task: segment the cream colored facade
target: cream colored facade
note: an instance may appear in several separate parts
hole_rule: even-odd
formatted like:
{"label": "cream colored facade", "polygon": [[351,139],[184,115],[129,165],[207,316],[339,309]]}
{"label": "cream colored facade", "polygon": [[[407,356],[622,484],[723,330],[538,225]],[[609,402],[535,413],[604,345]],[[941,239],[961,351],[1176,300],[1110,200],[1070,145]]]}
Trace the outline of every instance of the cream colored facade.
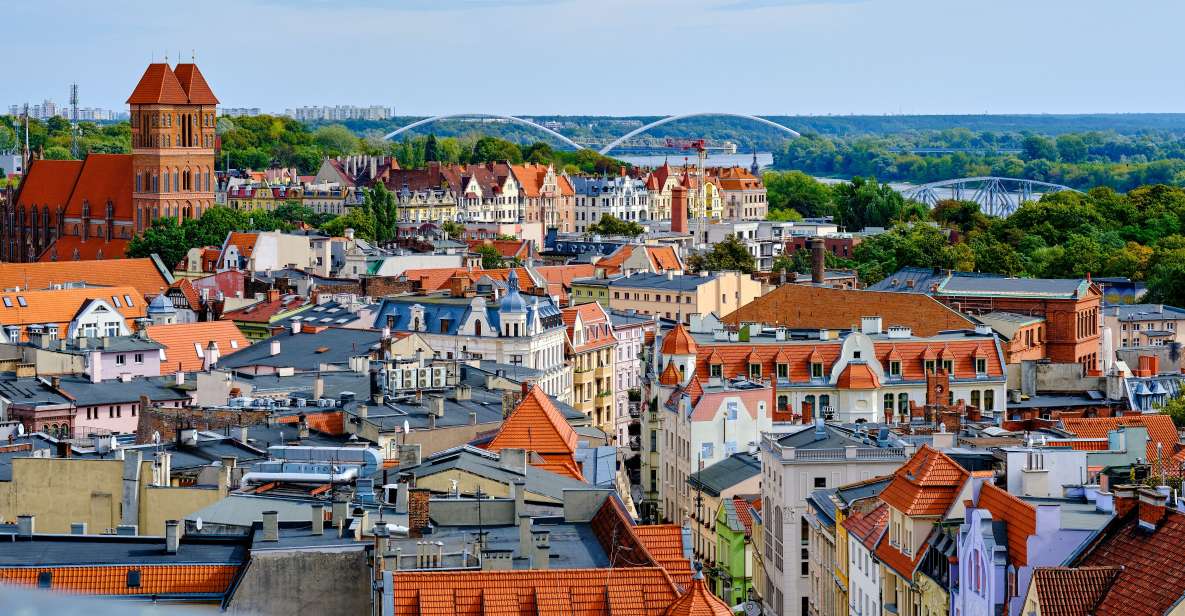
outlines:
{"label": "cream colored facade", "polygon": [[226,497],[231,467],[220,468],[217,485],[185,487],[172,486],[168,453],[155,459],[141,459],[140,452],[124,452],[126,459],[38,458],[13,458],[12,463],[12,480],[0,483],[0,518],[10,522],[20,515],[34,515],[35,531],[45,533],[70,533],[72,523],[85,522],[89,533],[114,532],[119,525],[137,525],[139,534],[163,536],[165,520],[180,519]]}
{"label": "cream colored facade", "polygon": [[[679,319],[686,324],[691,324],[691,315],[703,315],[714,313],[721,318],[761,296],[765,291],[761,282],[753,279],[750,275],[736,272],[715,272],[711,274],[686,274],[637,275],[611,282],[609,288],[609,307],[616,310],[635,310],[640,313],[671,319]],[[686,282],[678,290],[673,282],[679,280]],[[697,284],[696,278],[703,278]]]}

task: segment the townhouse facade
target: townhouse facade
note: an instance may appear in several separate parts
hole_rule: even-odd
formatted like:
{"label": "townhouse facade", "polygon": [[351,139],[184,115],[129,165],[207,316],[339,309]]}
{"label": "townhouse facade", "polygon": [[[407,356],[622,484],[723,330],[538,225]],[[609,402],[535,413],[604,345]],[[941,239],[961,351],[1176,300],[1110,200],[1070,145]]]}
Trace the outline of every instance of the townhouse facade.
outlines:
{"label": "townhouse facade", "polygon": [[679,321],[688,325],[694,316],[705,316],[713,313],[718,317],[732,312],[758,298],[763,293],[764,285],[747,274],[736,272],[701,272],[697,274],[677,274],[673,269],[660,273],[632,273],[609,281],[608,295],[609,307],[616,310],[633,310],[640,313]]}
{"label": "townhouse facade", "polygon": [[593,425],[612,435],[617,436],[617,415],[616,394],[617,380],[616,365],[618,342],[609,316],[599,304],[591,303],[561,309],[567,333],[568,362],[572,365],[573,377],[572,394],[574,407],[589,417]]}
{"label": "townhouse facade", "polygon": [[650,217],[649,196],[642,181],[623,175],[613,177],[576,177],[571,179],[575,196],[574,218],[573,231],[580,233],[587,232],[588,228],[606,216],[611,216],[619,220],[631,222],[646,222]]}

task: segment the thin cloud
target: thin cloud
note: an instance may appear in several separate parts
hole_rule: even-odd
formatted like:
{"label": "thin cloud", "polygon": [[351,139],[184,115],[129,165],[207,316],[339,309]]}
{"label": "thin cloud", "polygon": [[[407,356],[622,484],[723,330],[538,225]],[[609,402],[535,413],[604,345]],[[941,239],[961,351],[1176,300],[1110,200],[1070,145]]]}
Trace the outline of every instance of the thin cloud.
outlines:
{"label": "thin cloud", "polygon": [[845,5],[867,3],[873,0],[736,0],[717,5],[713,8],[717,10],[734,11],[757,10],[762,9],[812,6]]}

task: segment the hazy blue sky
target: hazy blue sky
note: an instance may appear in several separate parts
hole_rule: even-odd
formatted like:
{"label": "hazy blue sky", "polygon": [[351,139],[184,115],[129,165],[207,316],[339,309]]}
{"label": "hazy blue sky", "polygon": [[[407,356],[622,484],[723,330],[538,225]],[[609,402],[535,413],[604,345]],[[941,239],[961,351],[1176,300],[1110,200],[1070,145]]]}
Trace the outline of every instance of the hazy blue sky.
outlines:
{"label": "hazy blue sky", "polygon": [[41,0],[8,3],[2,22],[9,60],[0,79],[0,105],[51,98],[65,103],[68,82],[79,81],[84,106],[121,107],[150,58],[190,58],[191,50],[224,106],[256,106],[273,111],[306,104],[384,104],[411,115],[477,111],[526,114],[659,114],[712,110],[767,114],[1097,112],[1184,111],[1185,85],[1180,66],[1185,54],[1185,2],[1175,0],[198,0],[192,2]]}

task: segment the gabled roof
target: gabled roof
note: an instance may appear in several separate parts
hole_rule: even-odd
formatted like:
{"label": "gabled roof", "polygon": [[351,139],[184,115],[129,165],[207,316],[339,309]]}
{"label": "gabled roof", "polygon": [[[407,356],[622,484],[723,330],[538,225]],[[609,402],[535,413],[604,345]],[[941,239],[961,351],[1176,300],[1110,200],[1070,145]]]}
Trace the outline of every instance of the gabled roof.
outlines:
{"label": "gabled roof", "polygon": [[989,481],[981,487],[978,506],[991,512],[993,520],[1007,523],[1008,555],[1016,567],[1027,566],[1027,553],[1028,537],[1036,533],[1036,507],[997,487]]}
{"label": "gabled roof", "polygon": [[498,432],[485,448],[496,451],[508,448],[519,448],[540,454],[545,460],[544,468],[580,479],[584,479],[574,459],[578,438],[576,433],[553,404],[549,396],[537,385],[529,390],[527,394],[505,421]]}
{"label": "gabled roof", "polygon": [[174,73],[167,63],[153,63],[149,65],[126,102],[128,104],[189,104],[189,99],[184,89]]}
{"label": "gabled roof", "polygon": [[1177,430],[1169,416],[1161,414],[1139,414],[1116,417],[1085,418],[1081,417],[1063,417],[1062,422],[1065,430],[1081,438],[1107,438],[1108,433],[1124,426],[1143,426],[1147,428],[1149,438],[1144,459],[1155,463],[1157,456],[1157,444],[1161,446],[1160,454],[1166,463],[1177,451],[1179,439]]}
{"label": "gabled roof", "polygon": [[1062,567],[1038,567],[1033,574],[1033,583],[1040,605],[1040,613],[1044,616],[1089,616],[1095,614],[1099,603],[1123,570],[1122,566],[1072,568]]}
{"label": "gabled roof", "polygon": [[[616,343],[611,322],[603,307],[596,301],[564,308],[560,311],[567,330],[569,343],[573,345],[573,351],[585,351]],[[575,347],[577,316],[580,324],[584,328],[583,335],[583,342],[579,347]]]}
{"label": "gabled roof", "polygon": [[54,160],[38,159],[31,162],[19,188],[17,203],[26,207],[37,206],[48,206],[51,213],[56,214],[57,207],[65,207],[83,166],[83,161],[73,160]]}
{"label": "gabled roof", "polygon": [[920,516],[935,517],[944,515],[958,495],[969,473],[945,454],[927,445],[923,445],[910,460],[894,473],[894,478],[881,494],[881,499],[907,516]]}
{"label": "gabled roof", "polygon": [[[160,362],[161,374],[172,374],[180,370],[186,372],[197,371],[203,369],[203,356],[210,341],[214,341],[220,357],[225,357],[249,346],[249,342],[234,323],[230,321],[211,321],[207,322],[185,323],[162,325],[151,325],[146,328],[148,337],[164,345],[164,356]],[[200,356],[197,349],[199,345],[202,350]]]}
{"label": "gabled roof", "polygon": [[843,389],[875,389],[880,387],[879,379],[876,375],[866,363],[849,362],[837,379],[837,387]]}
{"label": "gabled roof", "polygon": [[692,576],[691,563],[685,555],[683,541],[682,528],[677,524],[633,525],[632,530],[639,540],[657,563],[663,567],[680,586],[685,586]]}
{"label": "gabled roof", "polygon": [[1122,567],[1123,571],[1113,582],[1093,613],[1110,616],[1134,616],[1148,614],[1165,614],[1185,593],[1185,568],[1179,565],[1185,561],[1185,515],[1172,508],[1166,508],[1163,519],[1153,532],[1147,532],[1139,526],[1138,506],[1125,517],[1118,519],[1105,533],[1103,537],[1078,564],[1097,567]]}
{"label": "gabled roof", "polygon": [[839,289],[792,284],[781,286],[722,318],[724,324],[760,323],[771,326],[805,329],[849,330],[853,325],[859,325],[863,316],[886,315],[886,326],[898,325],[910,327],[914,336],[927,337],[945,330],[973,330],[975,324],[969,319],[930,297],[925,295]]}
{"label": "gabled roof", "polygon": [[[101,300],[119,313],[129,322],[144,317],[147,304],[143,297],[132,287],[121,286],[117,287],[92,287],[34,291],[0,292],[0,325],[66,324],[72,321],[81,310],[96,300]],[[60,337],[66,338],[66,331],[60,331]],[[131,306],[127,302],[128,298],[132,300]]]}
{"label": "gabled roof", "polygon": [[695,355],[698,350],[698,346],[681,323],[679,323],[663,337],[663,341],[661,347],[661,352],[665,355]]}
{"label": "gabled roof", "polygon": [[875,551],[876,546],[887,527],[889,516],[889,507],[882,502],[874,508],[866,512],[857,511],[848,516],[842,523],[850,535],[854,537],[870,551]]}
{"label": "gabled roof", "polygon": [[83,282],[94,285],[133,286],[141,297],[153,295],[171,284],[173,278],[151,258],[138,258],[115,261],[67,261],[28,263],[0,263],[0,289],[14,288],[47,289],[56,284]]}
{"label": "gabled roof", "polygon": [[190,63],[178,64],[174,67],[174,75],[187,95],[189,104],[208,105],[215,105],[219,103],[196,64]]}

